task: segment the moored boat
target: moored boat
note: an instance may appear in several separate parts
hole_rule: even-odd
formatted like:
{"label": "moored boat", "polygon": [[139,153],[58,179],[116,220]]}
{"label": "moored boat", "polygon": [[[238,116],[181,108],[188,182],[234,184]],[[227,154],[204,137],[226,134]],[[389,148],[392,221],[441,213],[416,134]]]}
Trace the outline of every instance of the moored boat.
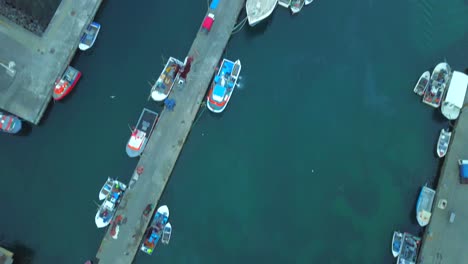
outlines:
{"label": "moored boat", "polygon": [[21,130],[22,126],[22,121],[17,117],[16,116],[0,112],[0,131],[7,132],[5,133],[15,134],[19,132]]}
{"label": "moored boat", "polygon": [[415,264],[417,259],[421,239],[420,238],[406,232],[403,234],[401,250],[396,263],[399,264]]}
{"label": "moored boat", "polygon": [[413,90],[417,95],[422,96],[426,90],[428,86],[430,78],[430,73],[429,71],[425,71],[420,77],[416,85]]}
{"label": "moored boat", "polygon": [[183,63],[180,61],[172,57],[170,57],[167,62],[165,66],[158,79],[152,87],[151,92],[151,98],[155,101],[164,101],[169,95],[177,78],[179,75],[181,67],[183,67]]}
{"label": "moored boat", "polygon": [[71,92],[80,78],[81,76],[81,72],[74,68],[70,66],[69,65],[63,74],[60,80],[56,82],[54,90],[52,95],[54,100],[60,100],[64,98],[65,96]]}
{"label": "moored boat", "polygon": [[289,8],[290,5],[292,0],[278,0],[278,4],[281,6],[286,7],[284,8]]}
{"label": "moored boat", "polygon": [[277,4],[278,0],[246,0],[246,5],[245,3],[248,22],[250,26],[254,26],[271,15]]}
{"label": "moored boat", "polygon": [[450,120],[454,120],[458,118],[463,107],[464,102],[467,89],[468,85],[468,75],[457,71],[453,71],[453,73],[450,79],[450,82],[444,97],[441,107],[441,112],[446,118]]}
{"label": "moored boat", "polygon": [[447,152],[451,137],[452,133],[447,129],[441,129],[437,144],[437,155],[441,158],[445,156]]}
{"label": "moored boat", "polygon": [[424,227],[425,226],[429,223],[431,217],[432,207],[434,199],[436,192],[432,189],[426,186],[423,186],[419,195],[416,207],[416,217],[418,222],[420,226]]}
{"label": "moored boat", "polygon": [[398,231],[394,231],[392,239],[392,254],[395,258],[396,257],[400,254],[401,250],[402,243],[403,237],[403,233],[402,233]]}
{"label": "moored boat", "polygon": [[144,108],[140,116],[136,126],[132,131],[132,133],[126,147],[126,152],[129,157],[136,157],[141,155],[154,128],[158,118],[158,113],[157,113],[146,108]]}
{"label": "moored boat", "polygon": [[119,181],[115,180],[115,183],[110,193],[101,205],[95,217],[95,222],[97,227],[100,228],[106,227],[110,222],[113,217],[123,195],[127,187],[127,186]]}
{"label": "moored boat", "polygon": [[111,191],[113,187],[115,182],[113,178],[108,177],[108,178],[105,183],[101,189],[99,193],[99,200],[103,200],[108,196]]}
{"label": "moored boat", "polygon": [[172,231],[172,227],[170,223],[169,222],[164,226],[163,230],[161,240],[162,243],[168,245],[170,241]]}
{"label": "moored boat", "polygon": [[100,30],[101,26],[100,24],[96,22],[91,22],[87,27],[83,33],[82,37],[81,37],[79,45],[79,49],[83,51],[87,50],[93,46],[98,35]]}
{"label": "moored boat", "polygon": [[305,5],[308,5],[314,1],[312,0],[305,0]]}
{"label": "moored boat", "polygon": [[451,69],[448,63],[442,62],[437,65],[432,72],[428,87],[425,92],[422,101],[427,104],[435,108],[439,107],[447,85],[450,79],[451,73]]}
{"label": "moored boat", "polygon": [[167,206],[163,205],[157,209],[157,211],[153,218],[151,225],[147,230],[142,244],[140,250],[150,255],[153,253],[155,248],[161,237],[163,230],[164,225],[168,222],[169,216],[169,210]]}
{"label": "moored boat", "polygon": [[214,78],[212,82],[210,91],[208,92],[207,101],[207,106],[209,110],[215,113],[219,113],[223,111],[226,107],[237,84],[238,79],[241,69],[241,64],[239,59],[234,62],[226,59],[223,59],[218,71]]}
{"label": "moored boat", "polygon": [[301,11],[302,7],[303,7],[305,2],[303,1],[305,0],[292,0],[290,7],[293,14],[295,14]]}

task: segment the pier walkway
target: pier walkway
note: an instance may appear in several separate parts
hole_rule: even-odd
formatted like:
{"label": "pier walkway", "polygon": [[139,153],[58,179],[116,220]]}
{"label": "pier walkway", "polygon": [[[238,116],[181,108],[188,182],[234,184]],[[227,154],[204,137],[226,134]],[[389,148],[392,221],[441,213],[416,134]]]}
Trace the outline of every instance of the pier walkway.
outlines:
{"label": "pier walkway", "polygon": [[0,63],[6,65],[12,60],[15,64],[16,73],[13,78],[0,65],[0,108],[34,124],[38,124],[51,98],[55,82],[59,78],[71,61],[76,51],[85,27],[92,21],[100,5],[103,0],[62,0],[46,30],[42,36],[38,36],[0,15],[0,42],[2,46],[0,50]]}
{"label": "pier walkway", "polygon": [[[216,10],[208,11],[215,14],[216,19],[210,32],[198,32],[188,55],[195,57],[184,86],[175,85],[169,98],[176,100],[176,105],[173,111],[164,110],[161,114],[155,129],[137,166],[144,169],[139,177],[135,170],[133,177],[138,177],[138,181],[130,186],[126,192],[116,213],[127,219],[120,226],[118,238],[114,240],[110,235],[110,227],[105,235],[96,256],[100,264],[126,264],[131,263],[139,250],[144,233],[151,219],[151,214],[148,218],[143,216],[143,212],[147,204],[153,204],[154,211],[177,160],[179,154],[188,135],[201,104],[230,37],[238,16],[244,5],[244,0],[225,0],[220,2]],[[159,73],[161,69],[155,64],[155,72]],[[200,26],[204,17],[200,17]],[[172,214],[171,217],[178,217]]]}
{"label": "pier walkway", "polygon": [[[421,249],[419,255],[418,263],[425,264],[441,264],[468,263],[468,251],[466,248],[466,244],[468,236],[468,184],[461,184],[460,181],[458,159],[468,159],[468,113],[466,109],[461,113],[452,136],[452,141],[446,156],[442,167],[435,198],[430,223],[426,228]],[[450,224],[451,213],[454,213],[455,217]],[[468,102],[465,97],[465,104]],[[447,202],[443,205],[444,200]]]}

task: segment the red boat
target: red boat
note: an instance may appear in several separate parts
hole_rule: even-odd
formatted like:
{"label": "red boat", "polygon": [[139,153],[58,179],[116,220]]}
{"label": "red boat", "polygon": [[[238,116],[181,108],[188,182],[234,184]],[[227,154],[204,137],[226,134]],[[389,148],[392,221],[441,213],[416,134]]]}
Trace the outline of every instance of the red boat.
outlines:
{"label": "red boat", "polygon": [[70,66],[68,66],[68,67],[64,73],[59,81],[57,81],[54,90],[53,95],[52,95],[54,100],[59,100],[63,99],[66,95],[70,93],[77,83],[81,76],[81,72],[74,68]]}
{"label": "red boat", "polygon": [[207,32],[208,33],[210,31],[215,19],[215,18],[214,14],[210,13],[204,18],[202,25],[202,30]]}

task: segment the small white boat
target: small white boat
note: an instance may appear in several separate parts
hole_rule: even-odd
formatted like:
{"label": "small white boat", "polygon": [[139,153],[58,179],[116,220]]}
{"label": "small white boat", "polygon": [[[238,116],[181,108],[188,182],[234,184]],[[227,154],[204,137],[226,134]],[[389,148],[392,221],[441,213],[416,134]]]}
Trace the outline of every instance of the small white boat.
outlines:
{"label": "small white boat", "polygon": [[405,232],[403,235],[401,249],[400,253],[398,256],[396,263],[399,264],[416,264],[417,257],[421,242],[421,239],[409,233]]}
{"label": "small white boat", "polygon": [[402,243],[403,237],[403,233],[396,231],[394,231],[392,239],[392,253],[395,258],[400,254],[401,250]]}
{"label": "small white boat", "polygon": [[312,0],[305,0],[305,5],[308,5],[314,1]]}
{"label": "small white boat", "polygon": [[180,73],[180,71],[184,65],[180,60],[170,57],[167,62],[165,66],[158,79],[152,87],[151,92],[151,98],[155,101],[159,101],[157,102],[164,101],[168,97],[172,89],[174,84]]}
{"label": "small white boat", "polygon": [[449,85],[441,106],[441,112],[446,118],[450,120],[454,120],[458,118],[462,108],[463,108],[465,97],[467,91],[468,83],[468,75],[458,71],[454,71],[450,79]]}
{"label": "small white boat", "polygon": [[286,7],[284,8],[289,8],[292,0],[278,0],[278,4],[281,6]]}
{"label": "small white boat", "polygon": [[170,241],[172,231],[172,227],[170,223],[169,222],[164,226],[162,235],[161,240],[162,243],[168,245]]}
{"label": "small white boat", "polygon": [[452,133],[447,129],[441,129],[441,130],[437,144],[437,155],[441,158],[445,156],[447,152],[451,137]]}
{"label": "small white boat", "polygon": [[271,15],[277,4],[278,0],[246,0],[245,4],[248,22],[250,26],[254,26]]}
{"label": "small white boat", "polygon": [[95,217],[95,222],[97,227],[100,228],[107,227],[105,226],[109,225],[113,217],[123,195],[127,187],[126,185],[116,180],[115,179],[115,183],[112,189],[110,194],[109,194],[101,205]]}
{"label": "small white boat", "polygon": [[417,95],[422,96],[426,90],[428,86],[430,78],[430,73],[429,71],[425,71],[420,77],[416,85],[413,90]]}
{"label": "small white boat", "polygon": [[290,7],[293,14],[295,14],[301,11],[302,7],[303,7],[305,2],[303,1],[305,0],[292,0],[291,3]]}
{"label": "small white boat", "polygon": [[100,24],[96,22],[91,22],[85,30],[81,38],[78,48],[83,51],[87,50],[93,46],[98,35],[100,30],[101,26]]}
{"label": "small white boat", "polygon": [[425,92],[423,98],[423,103],[427,104],[435,108],[439,107],[441,103],[443,95],[450,80],[451,74],[451,69],[448,63],[443,62],[436,65],[432,73],[430,81],[428,87]]}
{"label": "small white boat", "polygon": [[108,196],[112,189],[114,185],[114,180],[111,178],[109,176],[107,180],[101,189],[99,195],[99,200],[103,200]]}
{"label": "small white boat", "polygon": [[426,186],[423,186],[420,193],[417,203],[416,208],[416,214],[417,220],[420,226],[422,227],[427,226],[429,222],[431,217],[432,207],[434,199],[436,192],[432,189]]}

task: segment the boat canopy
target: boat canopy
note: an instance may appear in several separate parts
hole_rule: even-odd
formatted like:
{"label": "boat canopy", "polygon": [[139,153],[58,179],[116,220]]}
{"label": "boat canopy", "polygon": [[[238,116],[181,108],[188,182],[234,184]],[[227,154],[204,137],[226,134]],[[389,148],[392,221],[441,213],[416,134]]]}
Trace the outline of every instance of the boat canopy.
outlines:
{"label": "boat canopy", "polygon": [[226,92],[226,88],[224,86],[220,85],[216,85],[213,91],[213,99],[216,101],[221,102],[223,99]]}
{"label": "boat canopy", "polygon": [[468,75],[465,74],[454,70],[453,75],[450,84],[448,88],[447,93],[445,100],[445,102],[447,102],[461,109],[462,108],[465,97],[466,92],[468,85]]}

